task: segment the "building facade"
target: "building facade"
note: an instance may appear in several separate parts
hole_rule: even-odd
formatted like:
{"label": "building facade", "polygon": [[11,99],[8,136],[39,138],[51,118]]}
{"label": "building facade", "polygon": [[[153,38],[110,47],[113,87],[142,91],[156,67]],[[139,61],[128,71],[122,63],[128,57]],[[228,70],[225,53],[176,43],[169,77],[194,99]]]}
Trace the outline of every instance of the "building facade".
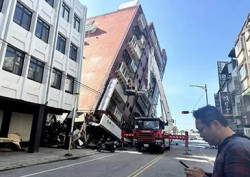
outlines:
{"label": "building facade", "polygon": [[[117,11],[87,19],[84,55],[82,79],[82,83],[87,86],[81,90],[80,105],[78,110],[83,116],[87,125],[86,130],[86,134],[92,133],[95,137],[91,138],[87,134],[86,139],[87,143],[99,138],[103,132],[98,133],[96,129],[97,126],[104,128],[110,135],[120,139],[121,137],[121,128],[127,132],[131,132],[133,128],[133,121],[135,117],[141,116],[146,117],[155,115],[156,103],[159,96],[159,91],[154,77],[148,78],[148,59],[151,48],[154,48],[154,54],[162,77],[165,70],[165,66],[167,61],[167,57],[165,50],[161,50],[156,34],[153,23],[148,24],[141,6],[137,0],[132,2],[121,4]],[[132,94],[125,91],[131,83],[132,92],[136,90],[144,94]]]}
{"label": "building facade", "polygon": [[78,0],[1,0],[0,3],[0,137],[6,137],[11,133],[19,133],[22,139],[29,147],[29,152],[38,152],[42,128],[48,113],[53,113],[60,114],[72,111],[76,105],[74,93],[79,92],[80,87],[83,51],[85,25],[86,21],[86,7],[81,4]]}
{"label": "building facade", "polygon": [[240,76],[240,80],[242,91],[241,89],[241,94],[243,98],[243,104],[244,102],[243,108],[245,111],[244,120],[243,124],[247,125],[250,124],[250,77],[249,79],[250,73],[250,46],[250,14],[248,14],[247,18],[244,23],[242,28],[236,40],[235,45],[235,53],[238,63],[238,68]]}
{"label": "building facade", "polygon": [[219,87],[220,87],[219,91],[215,96],[215,103],[217,107],[221,110],[224,116],[228,118],[230,127],[236,132],[243,133],[250,136],[250,76],[250,17],[250,13],[249,13],[238,35],[233,48],[228,55],[232,60],[228,62],[218,62]]}

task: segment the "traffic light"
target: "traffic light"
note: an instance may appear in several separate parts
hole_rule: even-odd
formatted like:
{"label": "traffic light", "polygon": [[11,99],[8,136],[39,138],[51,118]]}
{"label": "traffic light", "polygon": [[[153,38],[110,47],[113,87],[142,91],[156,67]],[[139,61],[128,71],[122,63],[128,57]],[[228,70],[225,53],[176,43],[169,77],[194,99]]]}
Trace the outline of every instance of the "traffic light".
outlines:
{"label": "traffic light", "polygon": [[189,111],[182,111],[182,114],[189,114]]}

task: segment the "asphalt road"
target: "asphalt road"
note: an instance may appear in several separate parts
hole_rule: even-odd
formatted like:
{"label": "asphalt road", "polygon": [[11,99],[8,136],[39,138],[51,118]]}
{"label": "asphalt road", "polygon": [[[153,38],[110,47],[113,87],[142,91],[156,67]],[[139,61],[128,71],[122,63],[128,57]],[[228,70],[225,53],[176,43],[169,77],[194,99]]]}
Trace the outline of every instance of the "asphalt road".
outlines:
{"label": "asphalt road", "polygon": [[194,142],[190,142],[190,151],[187,151],[189,155],[186,155],[184,149],[184,142],[180,141],[177,141],[173,143],[170,151],[166,151],[162,154],[156,153],[151,153],[146,150],[144,150],[141,154],[134,149],[119,151],[118,149],[115,153],[105,152],[91,156],[81,158],[73,160],[69,160],[57,162],[23,168],[0,172],[0,176],[7,177],[34,177],[32,176],[41,177],[105,177],[145,177],[143,176],[152,177],[167,177],[180,177],[185,176],[183,171],[184,167],[179,163],[179,159],[185,162],[189,166],[200,166],[208,171],[212,171],[212,168],[217,149],[207,149],[204,147],[209,147],[206,143],[198,141]]}

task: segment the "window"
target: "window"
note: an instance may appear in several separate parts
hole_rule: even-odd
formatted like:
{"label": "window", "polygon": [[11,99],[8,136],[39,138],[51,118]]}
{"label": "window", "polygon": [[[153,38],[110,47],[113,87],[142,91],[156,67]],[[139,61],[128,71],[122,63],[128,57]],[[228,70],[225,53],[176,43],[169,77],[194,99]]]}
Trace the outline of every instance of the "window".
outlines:
{"label": "window", "polygon": [[0,0],[0,13],[2,11],[3,1],[5,0]]}
{"label": "window", "polygon": [[139,40],[140,40],[141,35],[141,31],[139,27],[140,26],[135,26],[134,29],[135,35],[138,41]]}
{"label": "window", "polygon": [[9,46],[8,45],[6,52],[3,65],[3,70],[5,70],[14,74],[21,75],[22,71],[23,63],[25,54]]}
{"label": "window", "polygon": [[28,78],[37,82],[42,83],[42,80],[44,68],[44,64],[36,59],[32,57],[31,57],[28,73]]}
{"label": "window", "polygon": [[70,53],[69,58],[75,61],[76,61],[77,57],[77,47],[71,43],[70,49]]}
{"label": "window", "polygon": [[17,2],[13,21],[15,22],[25,29],[29,31],[31,22],[32,14],[33,13],[21,4],[18,2]]}
{"label": "window", "polygon": [[246,67],[248,66],[244,65],[239,69],[240,77],[241,79],[245,78],[245,77],[247,74],[247,68]]}
{"label": "window", "polygon": [[51,86],[55,88],[60,90],[61,85],[62,73],[62,72],[54,68],[53,67],[52,76],[52,82]]}
{"label": "window", "polygon": [[54,0],[45,0],[52,8],[54,4]]}
{"label": "window", "polygon": [[127,64],[129,64],[133,61],[132,60],[127,50],[125,49],[123,53],[123,57]]}
{"label": "window", "polygon": [[69,20],[69,16],[70,10],[68,6],[63,2],[62,7],[62,9],[61,14],[64,19],[68,22]]}
{"label": "window", "polygon": [[74,29],[76,29],[79,33],[80,25],[80,19],[77,15],[76,17],[76,14],[74,14]]}
{"label": "window", "polygon": [[67,75],[65,88],[65,92],[73,94],[74,84],[74,78],[71,76]]}
{"label": "window", "polygon": [[38,18],[37,22],[35,35],[40,39],[47,43],[48,43],[49,32],[50,28],[48,24],[47,24],[42,20],[39,18]]}
{"label": "window", "polygon": [[57,44],[56,49],[62,53],[65,54],[66,39],[60,34],[58,34]]}
{"label": "window", "polygon": [[241,51],[243,49],[242,44],[241,38],[240,37],[237,43],[236,42],[235,51],[237,57],[238,55]]}

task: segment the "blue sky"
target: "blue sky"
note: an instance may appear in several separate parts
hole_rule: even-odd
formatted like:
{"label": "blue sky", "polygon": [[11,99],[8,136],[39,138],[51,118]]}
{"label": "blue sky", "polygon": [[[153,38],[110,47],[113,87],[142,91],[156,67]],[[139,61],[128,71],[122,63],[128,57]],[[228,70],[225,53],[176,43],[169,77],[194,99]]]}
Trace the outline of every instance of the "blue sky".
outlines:
{"label": "blue sky", "polygon": [[[163,81],[165,91],[168,101],[172,117],[176,120],[178,129],[181,130],[195,129],[194,120],[191,114],[181,114],[182,109],[190,111],[206,105],[206,100],[203,88],[191,87],[188,85],[198,85],[203,86],[207,83],[208,93],[208,98],[209,104],[214,105],[214,95],[218,90],[217,61],[229,61],[228,55],[250,10],[250,0],[140,0],[147,22],[153,22],[155,26],[158,38],[161,48],[165,48],[168,58],[167,65]],[[130,0],[81,0],[82,3],[88,7],[88,18],[117,10],[120,4]]]}

